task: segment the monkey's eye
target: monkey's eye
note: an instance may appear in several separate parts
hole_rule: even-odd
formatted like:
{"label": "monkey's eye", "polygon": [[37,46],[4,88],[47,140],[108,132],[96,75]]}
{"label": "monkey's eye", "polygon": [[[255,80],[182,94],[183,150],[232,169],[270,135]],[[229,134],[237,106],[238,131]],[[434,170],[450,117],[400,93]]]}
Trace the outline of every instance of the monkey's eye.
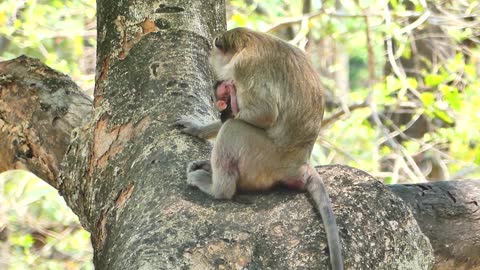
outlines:
{"label": "monkey's eye", "polygon": [[214,43],[215,47],[223,51],[225,49],[225,45],[224,44],[223,39],[222,39],[218,37],[216,39],[215,37]]}

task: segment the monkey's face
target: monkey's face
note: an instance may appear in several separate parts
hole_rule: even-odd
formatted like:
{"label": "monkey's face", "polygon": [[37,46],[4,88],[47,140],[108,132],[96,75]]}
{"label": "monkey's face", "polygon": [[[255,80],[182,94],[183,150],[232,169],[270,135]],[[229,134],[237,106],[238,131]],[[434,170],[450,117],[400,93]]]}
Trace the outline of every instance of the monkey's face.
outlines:
{"label": "monkey's face", "polygon": [[216,37],[213,41],[213,46],[210,57],[210,63],[216,76],[216,79],[222,81],[229,80],[233,80],[233,72],[235,61],[239,54],[246,45],[247,41],[246,29],[237,28],[226,32]]}
{"label": "monkey's face", "polygon": [[226,41],[223,35],[219,35],[221,36],[216,37],[213,42],[213,46],[210,57],[210,63],[216,76],[216,80],[222,81],[229,80],[233,80],[233,63],[232,59],[234,55],[232,51],[228,49]]}

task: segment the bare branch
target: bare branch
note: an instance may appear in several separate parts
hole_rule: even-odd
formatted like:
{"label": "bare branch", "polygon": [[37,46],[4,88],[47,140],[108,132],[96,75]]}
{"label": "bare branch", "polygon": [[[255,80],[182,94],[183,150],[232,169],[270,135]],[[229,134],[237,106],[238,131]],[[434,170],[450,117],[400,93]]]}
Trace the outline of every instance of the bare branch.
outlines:
{"label": "bare branch", "polygon": [[12,60],[0,62],[0,139],[0,172],[13,169],[25,169],[31,171],[54,187],[57,187],[57,177],[59,173],[59,165],[67,149],[70,139],[70,134],[73,129],[89,121],[92,108],[92,102],[67,76],[53,70],[41,63],[36,59],[22,56]]}

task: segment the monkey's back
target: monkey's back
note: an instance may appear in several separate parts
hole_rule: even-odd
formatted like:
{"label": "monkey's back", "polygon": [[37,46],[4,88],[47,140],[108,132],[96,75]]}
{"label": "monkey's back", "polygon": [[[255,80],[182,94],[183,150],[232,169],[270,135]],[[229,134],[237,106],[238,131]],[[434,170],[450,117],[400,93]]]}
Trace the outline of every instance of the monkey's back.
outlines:
{"label": "monkey's back", "polygon": [[[248,40],[245,47],[241,53],[242,60],[236,64],[234,78],[240,91],[261,91],[260,95],[263,95],[278,108],[278,117],[272,126],[266,128],[268,136],[277,144],[291,148],[306,147],[312,147],[319,133],[324,108],[323,87],[318,75],[304,53],[299,49],[280,39],[266,34],[250,31]],[[257,104],[261,106],[266,104]]]}

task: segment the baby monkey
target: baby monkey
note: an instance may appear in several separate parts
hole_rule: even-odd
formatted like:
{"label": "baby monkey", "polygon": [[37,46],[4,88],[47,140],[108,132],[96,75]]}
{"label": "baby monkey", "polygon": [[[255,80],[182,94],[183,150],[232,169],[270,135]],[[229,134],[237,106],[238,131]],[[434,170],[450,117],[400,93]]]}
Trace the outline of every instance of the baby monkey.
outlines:
{"label": "baby monkey", "polygon": [[210,161],[198,161],[190,163],[187,169],[187,184],[194,186],[218,199],[231,199],[237,191],[257,191],[269,189],[276,185],[282,184],[292,188],[304,189],[310,193],[321,216],[326,230],[332,269],[337,270],[343,269],[343,261],[339,233],[332,207],[324,184],[319,174],[309,163],[311,152],[319,132],[324,110],[324,100],[322,92],[322,85],[317,74],[305,55],[301,50],[273,36],[243,28],[236,28],[222,34],[215,39],[210,58],[210,62],[217,78],[221,83],[216,86],[217,107],[223,116],[222,121],[202,126],[198,121],[187,118],[180,119],[177,124],[184,127],[183,132],[205,139],[214,137],[218,133]]}
{"label": "baby monkey", "polygon": [[238,105],[236,101],[235,87],[233,83],[226,83],[221,81],[217,81],[215,85],[216,95],[217,100],[216,105],[220,113],[220,119],[222,123],[229,119],[234,117],[233,110],[238,113]]}

